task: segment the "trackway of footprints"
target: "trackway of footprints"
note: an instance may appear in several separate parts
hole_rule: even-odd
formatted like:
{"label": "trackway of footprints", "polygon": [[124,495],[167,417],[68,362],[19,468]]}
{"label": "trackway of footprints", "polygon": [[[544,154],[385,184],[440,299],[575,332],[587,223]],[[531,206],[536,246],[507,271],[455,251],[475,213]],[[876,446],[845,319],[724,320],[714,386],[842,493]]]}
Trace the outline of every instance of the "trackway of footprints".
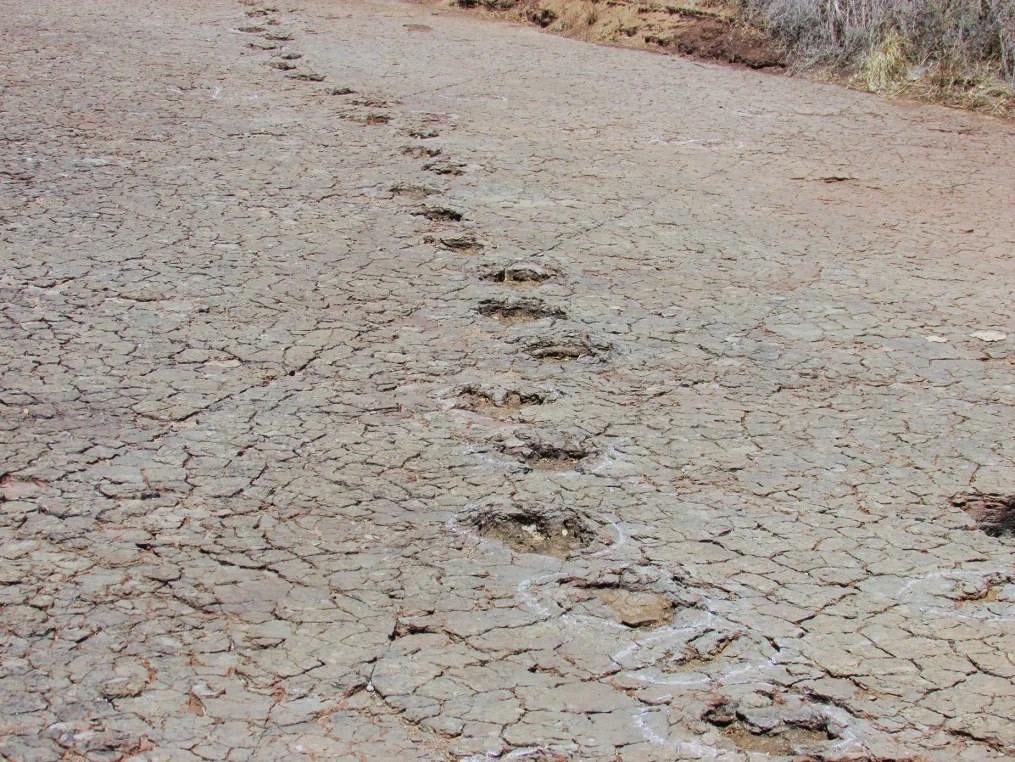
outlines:
{"label": "trackway of footprints", "polygon": [[[646,741],[682,758],[739,759],[751,751],[810,759],[881,759],[869,750],[885,740],[884,733],[829,701],[775,686],[824,672],[801,653],[789,651],[750,626],[752,601],[742,602],[727,592],[702,588],[670,570],[646,562],[615,516],[586,514],[559,504],[531,504],[505,498],[481,500],[449,519],[447,529],[465,547],[503,548],[504,552],[557,559],[557,568],[515,579],[516,604],[536,621],[557,623],[582,647],[582,660],[601,669],[589,671],[591,689],[607,675],[613,688],[639,695],[643,707],[629,713],[630,726]],[[549,473],[587,480],[610,469],[615,455],[608,443],[596,441],[582,430],[580,421],[570,428],[547,431],[529,428],[516,419],[529,407],[553,405],[561,396],[549,383],[538,387],[492,378],[486,383],[461,386],[437,402],[443,411],[467,411],[472,429],[489,424],[484,444],[462,445],[489,468],[514,470],[536,480]],[[439,115],[399,114],[397,100],[358,92],[348,85],[325,85],[320,96],[342,99],[341,117],[364,126],[394,128],[411,140],[401,151],[435,176],[433,184],[392,179],[388,196],[404,213],[429,226],[421,240],[435,250],[461,255],[463,262],[491,247],[488,238],[471,224],[468,211],[447,200],[445,183],[467,171],[467,163],[447,154],[434,142],[451,124]],[[535,362],[560,366],[573,363],[589,372],[622,358],[622,348],[587,333],[564,305],[546,301],[539,295],[543,284],[566,282],[567,273],[538,257],[511,261],[486,261],[471,270],[476,279],[501,292],[467,305],[492,330],[532,323],[536,331],[507,337],[513,349]],[[246,46],[267,55],[266,65],[292,81],[314,84],[325,80],[294,47],[296,39],[282,27],[275,8],[250,9],[240,32],[251,36]],[[955,573],[912,581],[892,593],[898,606],[919,606],[930,615],[977,617],[975,610],[956,615],[947,592],[957,584],[1009,584],[983,575]],[[669,736],[663,707],[685,692],[711,691],[712,700],[700,706],[699,718],[719,731],[737,749]],[[557,759],[574,750],[552,744],[517,749],[505,758]],[[769,706],[753,707],[726,696],[727,689],[739,696],[768,692]],[[428,632],[425,625],[402,625],[410,632]],[[388,703],[402,712],[405,696]],[[381,685],[368,687],[386,699]]]}
{"label": "trackway of footprints", "polygon": [[[562,571],[528,577],[517,583],[518,604],[542,619],[556,620],[618,668],[616,684],[631,688],[658,687],[660,704],[682,689],[722,688],[725,684],[762,679],[767,671],[776,670],[786,657],[756,634],[726,618],[736,602],[716,599],[677,581],[665,570],[610,558],[629,541],[613,517],[590,517],[566,508],[510,504],[478,505],[449,522],[449,530],[462,537],[502,543],[515,552],[556,556],[565,561]],[[481,300],[472,307],[476,313],[503,326],[538,322],[545,332],[519,340],[521,350],[538,363],[608,362],[613,345],[586,335],[562,306],[545,302],[537,295],[541,284],[567,277],[564,272],[539,260],[486,263],[476,277],[504,288],[501,296]],[[702,718],[721,729],[741,750],[788,754],[808,749],[842,752],[862,750],[864,734],[874,732],[840,710],[795,696],[786,696],[792,708],[784,722],[759,721],[718,698]],[[610,452],[579,431],[535,432],[523,427],[505,441],[472,450],[495,467],[517,467],[538,477],[538,472],[571,472],[590,478],[610,464]],[[390,196],[409,205],[406,213],[431,222],[423,242],[464,256],[480,254],[486,246],[474,230],[460,230],[468,211],[450,207],[439,187],[394,180]],[[458,389],[451,404],[492,420],[508,420],[530,405],[554,404],[557,392],[492,384]],[[260,37],[247,46],[270,54],[268,65],[296,81],[319,82],[325,78],[305,65],[302,54],[290,49],[294,37],[278,30],[273,10],[260,9],[247,12],[256,22],[239,30]],[[466,164],[446,155],[431,142],[445,125],[424,124],[402,130],[414,142],[403,149],[406,155],[423,160],[422,168],[444,178],[460,175]],[[391,125],[393,100],[362,95],[345,85],[324,89],[324,95],[346,98],[350,107],[342,116],[368,127]],[[631,715],[631,723],[648,741],[684,752],[723,755],[729,751],[697,742],[667,740],[653,725],[655,718],[650,706]]]}
{"label": "trackway of footprints", "polygon": [[11,3],[6,20],[0,234],[4,238],[0,501],[0,759],[21,761],[536,760],[791,762],[1002,762],[1015,753],[1015,589],[1010,297],[1003,276],[1013,270],[1000,195],[1015,135],[980,119],[792,81],[581,43],[399,0],[148,0]]}

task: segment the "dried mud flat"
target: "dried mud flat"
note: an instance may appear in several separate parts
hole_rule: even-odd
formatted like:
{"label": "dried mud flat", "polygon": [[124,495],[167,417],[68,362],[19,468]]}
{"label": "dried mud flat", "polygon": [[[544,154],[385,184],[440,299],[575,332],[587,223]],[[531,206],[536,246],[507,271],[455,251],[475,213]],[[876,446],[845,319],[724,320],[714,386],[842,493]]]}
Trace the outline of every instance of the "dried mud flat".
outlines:
{"label": "dried mud flat", "polygon": [[1013,387],[1011,127],[967,114],[894,106],[854,92],[548,37],[535,31],[386,2],[303,2],[298,8],[212,1],[0,3],[5,80],[0,121],[1,272],[0,756],[12,760],[686,760],[1005,760],[1015,756]]}

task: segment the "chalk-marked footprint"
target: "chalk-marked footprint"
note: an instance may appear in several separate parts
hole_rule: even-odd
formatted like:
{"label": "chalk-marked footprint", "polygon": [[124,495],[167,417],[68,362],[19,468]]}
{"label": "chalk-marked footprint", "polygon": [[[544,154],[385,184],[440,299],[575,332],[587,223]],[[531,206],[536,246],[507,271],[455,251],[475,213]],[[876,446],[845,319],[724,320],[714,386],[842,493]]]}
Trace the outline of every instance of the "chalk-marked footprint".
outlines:
{"label": "chalk-marked footprint", "polygon": [[632,721],[647,743],[676,751],[679,759],[706,759],[732,762],[758,758],[758,753],[767,759],[770,755],[787,756],[797,759],[837,759],[839,755],[861,755],[865,759],[870,759],[868,750],[874,741],[875,730],[837,707],[824,705],[811,705],[805,717],[789,718],[775,726],[761,728],[737,721],[715,725],[722,728],[722,737],[735,745],[735,749],[724,748],[696,739],[688,739],[683,719],[664,706],[643,708],[632,714]]}
{"label": "chalk-marked footprint", "polygon": [[[600,635],[587,639],[591,643],[611,644],[630,637],[629,641],[609,656],[619,669],[613,678],[680,691],[721,690],[725,685],[754,684],[767,670],[778,669],[785,659],[799,660],[799,655],[778,654],[763,636],[730,621],[726,616],[738,603],[712,598],[695,589],[673,582],[663,570],[608,560],[629,541],[617,518],[606,518],[599,529],[609,529],[613,541],[594,553],[582,553],[583,561],[568,562],[558,571],[537,573],[517,583],[516,598],[524,608],[546,620],[554,619],[575,637],[598,631]],[[671,624],[648,629],[623,623],[624,611],[612,618],[581,607],[582,595],[575,606],[574,593],[622,590],[634,580],[642,580],[648,588],[670,589],[677,601]],[[672,749],[690,758],[742,760],[745,752],[711,745],[700,741],[670,737],[671,729],[662,707],[639,709],[631,715],[632,725],[648,743]],[[829,749],[841,754],[868,749],[870,737],[847,712],[833,706],[814,706],[815,713],[827,718],[837,744]],[[485,511],[483,504],[473,504],[448,519],[448,529],[455,534],[485,541],[509,543],[496,535],[482,535],[473,518]],[[547,535],[562,527],[529,526],[521,531]],[[589,573],[587,564],[591,559],[607,564],[596,573]],[[517,552],[534,552],[524,542]],[[565,559],[574,555],[573,550],[557,556]],[[684,658],[690,652],[699,658]]]}

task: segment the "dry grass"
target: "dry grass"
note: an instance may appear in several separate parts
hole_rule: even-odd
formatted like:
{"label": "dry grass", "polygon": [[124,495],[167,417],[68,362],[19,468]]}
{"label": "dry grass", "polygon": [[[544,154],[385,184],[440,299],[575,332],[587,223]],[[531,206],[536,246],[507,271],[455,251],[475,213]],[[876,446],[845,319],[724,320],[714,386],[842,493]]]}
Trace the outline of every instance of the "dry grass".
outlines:
{"label": "dry grass", "polygon": [[1011,103],[1015,79],[1015,0],[740,0],[746,16],[763,27],[781,43],[802,70],[817,66],[832,66],[856,74],[858,80],[874,91],[937,91],[948,94],[947,100],[966,92]]}
{"label": "dry grass", "polygon": [[867,89],[872,92],[886,92],[896,86],[906,78],[909,70],[909,66],[905,39],[896,32],[885,37],[880,46],[864,57],[860,64],[860,72]]}

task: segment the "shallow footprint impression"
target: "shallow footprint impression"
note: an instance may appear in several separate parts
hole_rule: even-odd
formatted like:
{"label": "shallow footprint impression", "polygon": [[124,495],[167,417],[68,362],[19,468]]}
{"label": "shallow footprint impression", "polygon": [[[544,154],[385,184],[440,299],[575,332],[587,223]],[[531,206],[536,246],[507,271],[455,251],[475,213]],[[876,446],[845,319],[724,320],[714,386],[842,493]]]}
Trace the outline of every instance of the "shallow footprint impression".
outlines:
{"label": "shallow footprint impression", "polygon": [[587,550],[599,541],[595,524],[580,512],[563,507],[526,504],[501,503],[482,506],[468,513],[460,520],[460,524],[470,528],[485,539],[498,541],[517,553],[533,553],[561,558],[567,558],[580,551]]}
{"label": "shallow footprint impression", "polygon": [[530,322],[546,318],[564,319],[568,315],[562,308],[550,306],[537,299],[487,299],[480,302],[477,308],[477,312],[507,325]]}
{"label": "shallow footprint impression", "polygon": [[486,270],[481,276],[485,280],[515,287],[527,287],[536,286],[554,278],[559,274],[556,270],[536,263],[526,262],[518,262],[505,266]]}
{"label": "shallow footprint impression", "polygon": [[815,759],[808,754],[838,737],[830,728],[826,718],[818,716],[762,725],[751,722],[736,706],[722,705],[711,710],[703,717],[705,721],[721,730],[723,736],[727,738],[741,751],[780,756],[794,756],[805,753],[805,759]]}
{"label": "shallow footprint impression", "polygon": [[612,344],[596,341],[587,336],[578,334],[574,332],[563,332],[557,336],[552,335],[532,337],[524,341],[524,349],[529,356],[535,359],[548,362],[560,362],[565,363],[586,358],[600,358],[612,349]]}
{"label": "shallow footprint impression", "polygon": [[458,394],[455,407],[488,416],[502,418],[511,416],[528,407],[550,404],[559,398],[559,394],[550,391],[495,388],[474,385],[470,385],[463,388]]}
{"label": "shallow footprint impression", "polygon": [[496,450],[517,460],[528,470],[550,472],[578,471],[583,472],[589,464],[595,461],[600,455],[599,449],[589,436],[569,431],[558,433],[547,433],[537,430],[518,431],[508,439],[496,446]]}

